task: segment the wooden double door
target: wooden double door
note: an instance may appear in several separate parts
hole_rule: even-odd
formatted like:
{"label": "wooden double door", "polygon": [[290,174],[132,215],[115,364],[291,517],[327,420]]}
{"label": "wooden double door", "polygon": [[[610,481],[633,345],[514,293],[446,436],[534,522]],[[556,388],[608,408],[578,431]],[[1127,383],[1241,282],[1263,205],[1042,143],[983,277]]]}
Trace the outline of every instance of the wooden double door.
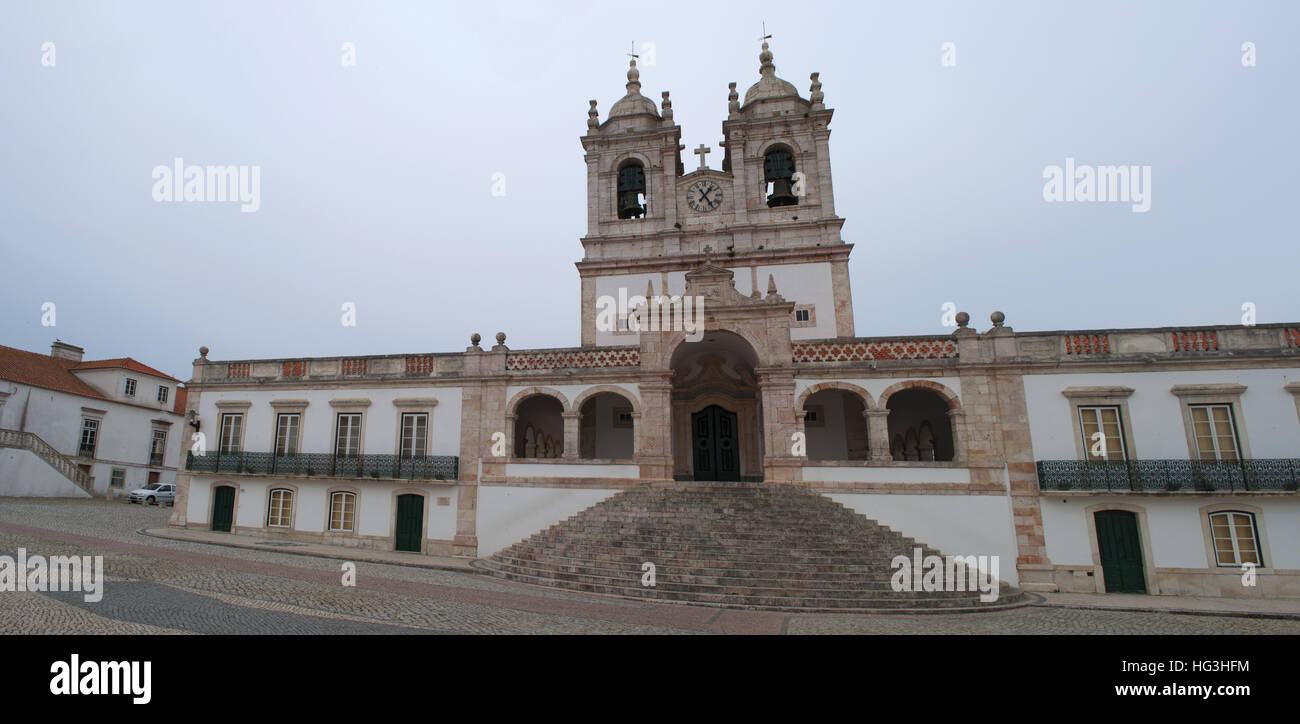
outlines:
{"label": "wooden double door", "polygon": [[693,466],[693,478],[698,481],[739,481],[741,472],[737,415],[717,405],[712,405],[691,415]]}

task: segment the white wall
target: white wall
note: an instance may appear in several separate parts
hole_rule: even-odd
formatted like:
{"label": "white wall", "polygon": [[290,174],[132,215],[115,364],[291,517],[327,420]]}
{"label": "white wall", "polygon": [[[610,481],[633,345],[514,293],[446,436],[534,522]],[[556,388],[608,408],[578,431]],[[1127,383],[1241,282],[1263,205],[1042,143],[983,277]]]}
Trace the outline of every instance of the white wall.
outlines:
{"label": "white wall", "polygon": [[543,530],[615,494],[617,490],[553,488],[479,485],[478,492],[477,529],[479,557],[485,557]]}
{"label": "white wall", "polygon": [[439,402],[431,411],[429,455],[459,455],[462,393],[458,387],[394,388],[293,389],[257,390],[220,389],[204,391],[200,401],[199,414],[209,450],[216,450],[219,443],[220,413],[217,402],[239,400],[251,402],[251,407],[244,411],[244,434],[243,449],[248,452],[272,452],[277,412],[271,405],[272,400],[307,400],[309,404],[302,414],[300,434],[301,453],[333,453],[337,410],[329,404],[332,399],[370,399],[371,405],[363,410],[362,454],[394,455],[398,453],[399,427],[402,409],[394,406],[393,401],[400,398],[434,398]]}
{"label": "white wall", "polygon": [[[0,427],[31,432],[68,457],[78,457],[84,407],[105,411],[100,424],[92,471],[94,488],[98,494],[109,491],[112,468],[122,468],[126,475],[121,493],[145,485],[150,470],[160,472],[160,482],[173,482],[183,444],[188,444],[189,427],[185,425],[182,416],[166,411],[12,383],[0,383],[13,392],[0,410]],[[154,420],[167,420],[173,424],[165,426],[167,437],[162,466],[149,466]],[[24,404],[27,409],[23,420]]]}
{"label": "white wall", "polygon": [[1270,557],[1265,563],[1272,568],[1300,569],[1300,499],[1271,496],[1232,497],[1228,496],[1116,496],[1056,497],[1045,495],[1040,500],[1048,556],[1055,565],[1092,565],[1091,542],[1088,530],[1086,508],[1100,504],[1119,503],[1141,507],[1146,511],[1153,561],[1156,567],[1210,568],[1200,508],[1216,504],[1243,504],[1263,509],[1257,520],[1268,540]]}
{"label": "white wall", "polygon": [[1002,496],[971,496],[832,493],[828,497],[865,516],[919,542],[938,548],[945,555],[999,555],[999,577],[1015,586],[1019,583],[1016,567],[1017,552],[1009,498]]}
{"label": "white wall", "polygon": [[1134,390],[1128,401],[1136,459],[1189,459],[1189,453],[1179,399],[1169,391],[1174,385],[1235,383],[1248,387],[1241,397],[1241,408],[1235,411],[1248,439],[1252,458],[1283,458],[1300,456],[1300,421],[1293,396],[1282,388],[1287,381],[1300,381],[1300,368],[1269,370],[1215,370],[1026,375],[1024,381],[1035,460],[1077,459],[1070,402],[1060,391],[1073,386],[1126,386]]}
{"label": "white wall", "polygon": [[87,493],[64,476],[30,450],[10,448],[0,448],[0,496],[37,497],[91,497]]}
{"label": "white wall", "polygon": [[[192,523],[210,523],[211,488],[218,485],[234,485],[238,490],[235,525],[254,528],[264,527],[270,490],[282,487],[297,489],[292,530],[318,533],[328,529],[328,494],[336,489],[357,492],[356,531],[358,535],[388,537],[394,536],[394,499],[396,495],[414,492],[426,495],[425,509],[428,522],[426,534],[429,539],[451,540],[455,537],[458,490],[455,485],[411,485],[404,482],[348,481],[345,485],[330,481],[289,479],[229,478],[196,475],[192,478],[186,512],[187,518]],[[438,505],[439,498],[447,498],[447,505]]]}
{"label": "white wall", "polygon": [[[818,339],[835,337],[836,326],[830,262],[766,266],[757,267],[758,291],[766,296],[768,274],[773,275],[779,293],[787,300],[801,305],[808,304],[815,305],[817,325],[812,327],[795,327],[791,329],[791,339]],[[685,271],[667,272],[667,274],[649,273],[598,277],[595,282],[596,298],[607,296],[617,300],[620,288],[626,289],[628,296],[645,296],[647,282],[652,282],[655,294],[663,294],[663,277],[667,278],[667,294],[671,296],[685,294]],[[606,346],[633,345],[638,343],[638,334],[620,334],[597,330],[595,340],[597,345]],[[736,267],[728,269],[734,273],[736,291],[748,297],[753,290],[751,267]]]}
{"label": "white wall", "polygon": [[[797,398],[807,389],[812,386],[823,382],[834,381],[848,383],[864,389],[870,393],[874,401],[879,405],[880,395],[884,390],[892,385],[905,380],[922,379],[937,383],[946,387],[959,397],[961,396],[961,388],[960,377],[918,377],[900,378],[896,377],[878,378],[842,377],[808,378],[800,377],[795,379],[795,397]],[[1067,416],[1067,425],[1069,420]]]}
{"label": "white wall", "polygon": [[916,467],[898,466],[807,466],[803,467],[803,480],[812,481],[840,482],[941,483],[957,483],[968,484],[970,480],[970,473],[968,468],[935,467],[918,463]]}

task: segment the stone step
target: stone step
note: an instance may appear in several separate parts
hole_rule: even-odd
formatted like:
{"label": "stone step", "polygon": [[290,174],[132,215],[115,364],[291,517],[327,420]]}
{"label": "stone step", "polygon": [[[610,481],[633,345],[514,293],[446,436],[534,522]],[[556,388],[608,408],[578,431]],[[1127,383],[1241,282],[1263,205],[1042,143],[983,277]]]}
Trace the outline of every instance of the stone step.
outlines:
{"label": "stone step", "polygon": [[[840,588],[892,590],[892,577],[881,578],[877,571],[843,572],[810,572],[804,573],[766,570],[744,571],[708,568],[708,572],[675,570],[656,566],[656,580],[661,584],[665,582],[701,585],[769,587],[786,586],[816,589]],[[643,573],[639,566],[612,567],[590,564],[551,561],[537,562],[504,557],[492,562],[505,570],[536,575],[552,575],[558,578],[570,576],[584,576],[627,581],[639,584]]]}
{"label": "stone step", "polygon": [[[794,486],[762,484],[675,483],[642,485],[619,493],[477,563],[485,574],[531,584],[634,599],[777,610],[980,610],[1023,602],[1025,594],[1003,583],[998,602],[982,603],[979,591],[894,591],[892,560],[897,556],[942,555],[940,551],[857,513],[816,492]],[[641,564],[648,561],[656,565],[656,587],[641,586]]]}
{"label": "stone step", "polygon": [[636,587],[564,581],[551,578],[507,572],[497,572],[500,577],[529,584],[637,599],[700,604],[728,607],[815,612],[819,611],[864,612],[904,609],[979,610],[999,604],[1003,606],[1020,602],[1021,594],[1014,600],[1002,599],[984,604],[975,593],[960,597],[921,592],[902,597],[885,598],[873,595],[829,596],[807,597],[780,592],[776,595],[663,590],[649,587]]}

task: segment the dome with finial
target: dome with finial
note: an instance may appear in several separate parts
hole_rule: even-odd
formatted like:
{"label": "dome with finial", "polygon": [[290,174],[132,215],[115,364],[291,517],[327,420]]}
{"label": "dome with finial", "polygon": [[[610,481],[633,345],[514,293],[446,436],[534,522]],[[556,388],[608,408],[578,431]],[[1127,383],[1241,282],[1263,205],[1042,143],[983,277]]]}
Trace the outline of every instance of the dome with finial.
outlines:
{"label": "dome with finial", "polygon": [[748,106],[752,102],[776,98],[799,97],[798,92],[794,85],[776,76],[773,61],[773,55],[766,40],[764,40],[759,58],[761,63],[760,70],[761,79],[749,88],[744,97],[744,105]]}
{"label": "dome with finial", "polygon": [[612,106],[607,118],[644,114],[649,114],[658,117],[658,110],[653,100],[642,95],[640,91],[639,71],[636,66],[636,59],[631,59],[629,65],[629,69],[627,73],[626,95]]}

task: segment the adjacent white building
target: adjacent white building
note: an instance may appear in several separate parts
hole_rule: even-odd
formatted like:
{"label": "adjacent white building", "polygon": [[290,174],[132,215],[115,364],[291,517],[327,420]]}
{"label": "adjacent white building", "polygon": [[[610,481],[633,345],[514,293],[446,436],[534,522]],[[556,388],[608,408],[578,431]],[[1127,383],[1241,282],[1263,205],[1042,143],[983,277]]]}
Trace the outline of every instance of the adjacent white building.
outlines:
{"label": "adjacent white building", "polygon": [[48,355],[0,346],[0,495],[62,497],[117,496],[152,482],[174,482],[185,435],[183,416],[187,392],[177,379],[130,358],[84,361],[82,348],[56,341]]}

